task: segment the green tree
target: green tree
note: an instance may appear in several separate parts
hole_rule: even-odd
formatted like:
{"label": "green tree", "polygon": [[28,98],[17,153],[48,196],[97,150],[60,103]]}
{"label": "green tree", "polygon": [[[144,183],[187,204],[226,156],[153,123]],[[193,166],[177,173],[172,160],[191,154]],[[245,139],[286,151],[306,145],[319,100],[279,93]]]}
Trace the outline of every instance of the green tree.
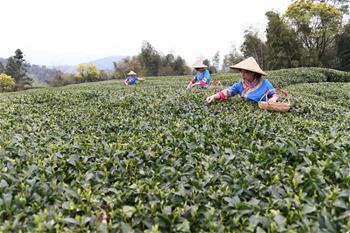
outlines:
{"label": "green tree", "polygon": [[5,68],[3,64],[0,62],[0,73],[4,73],[5,72]]}
{"label": "green tree", "polygon": [[190,69],[186,64],[186,62],[182,57],[178,56],[177,56],[175,60],[171,63],[171,66],[173,71],[172,75],[183,75],[190,74],[191,70]]}
{"label": "green tree", "polygon": [[99,80],[106,80],[110,79],[110,77],[109,73],[105,72],[107,71],[101,70],[99,72]]}
{"label": "green tree", "polygon": [[113,64],[113,78],[117,78],[116,79],[119,77],[118,74],[118,62],[114,61],[112,62]]}
{"label": "green tree", "polygon": [[215,68],[218,72],[219,71],[220,61],[220,54],[218,50],[214,55],[212,59],[212,64]]}
{"label": "green tree", "polygon": [[175,60],[175,56],[172,54],[167,54],[166,56],[162,57],[161,58],[161,65],[159,69],[158,75],[162,76],[166,76],[171,75],[174,73],[173,67],[172,67]]}
{"label": "green tree", "polygon": [[301,60],[302,60],[303,48],[301,41],[299,41],[294,30],[282,19],[278,13],[272,11],[268,11],[266,15],[268,19],[268,23],[266,31],[266,35],[267,39],[266,44],[266,57],[265,62],[267,70],[272,70],[276,69],[297,67],[302,65]]}
{"label": "green tree", "polygon": [[210,74],[212,74],[217,73],[217,72],[216,68],[212,65],[211,64],[209,59],[204,59],[203,62],[203,64],[207,66]]}
{"label": "green tree", "polygon": [[141,52],[139,55],[140,63],[141,63],[142,71],[146,76],[157,76],[159,72],[159,69],[161,65],[161,57],[158,52],[155,49],[149,42],[145,41],[144,41],[142,45]]}
{"label": "green tree", "polygon": [[59,75],[62,75],[62,72],[58,70],[49,68],[45,66],[33,65],[35,64],[28,66],[28,73],[36,77],[37,80],[43,81],[50,80]]}
{"label": "green tree", "polygon": [[161,65],[159,69],[159,73],[158,74],[163,76],[174,75],[183,75],[188,74],[192,71],[190,69],[186,64],[186,62],[182,57],[178,56],[175,58],[176,57],[172,54],[168,54],[165,56],[161,57]]}
{"label": "green tree", "polygon": [[135,56],[131,57],[127,57],[123,59],[119,62],[113,62],[114,68],[114,72],[113,70],[114,76],[115,78],[119,78],[124,79],[129,71],[132,70],[139,74],[141,73],[141,69],[142,70],[140,61],[139,56]]}
{"label": "green tree", "polygon": [[4,74],[6,73],[0,73],[0,91],[7,91],[12,90],[15,86],[15,78],[14,80],[11,76]]}
{"label": "green tree", "polygon": [[167,54],[166,56],[162,57],[161,66],[165,67],[167,66],[171,66],[171,64],[173,64],[175,60],[175,56],[172,54]]}
{"label": "green tree", "polygon": [[17,49],[14,56],[10,57],[7,62],[5,70],[5,73],[15,79],[16,84],[15,89],[23,89],[25,85],[31,85],[33,81],[27,74],[29,65],[24,58],[24,56],[21,50]]}
{"label": "green tree", "polygon": [[224,56],[222,67],[222,71],[224,72],[228,72],[232,71],[229,67],[235,64],[236,64],[244,59],[243,55],[238,51],[235,45],[233,45],[232,44],[230,53]]}
{"label": "green tree", "polygon": [[350,72],[350,21],[348,24],[344,26],[344,28],[342,32],[337,39],[337,56],[339,60],[339,69],[342,70]]}
{"label": "green tree", "polygon": [[264,69],[265,69],[265,62],[264,64],[265,56],[265,43],[259,38],[258,33],[259,32],[255,31],[249,29],[245,31],[244,36],[244,41],[242,45],[241,46],[241,52],[243,53],[244,57],[254,57],[258,64]]}
{"label": "green tree", "polygon": [[324,1],[318,2],[310,0],[295,0],[288,8],[285,15],[293,27],[296,31],[298,38],[302,41],[303,45],[307,50],[307,60],[311,66],[327,66],[325,56],[326,58],[326,52],[330,50],[334,44],[335,38],[340,29],[342,18],[342,13],[334,6]]}
{"label": "green tree", "polygon": [[349,14],[349,8],[350,0],[313,0],[313,2],[323,2],[328,3],[335,6],[336,8],[344,14]]}

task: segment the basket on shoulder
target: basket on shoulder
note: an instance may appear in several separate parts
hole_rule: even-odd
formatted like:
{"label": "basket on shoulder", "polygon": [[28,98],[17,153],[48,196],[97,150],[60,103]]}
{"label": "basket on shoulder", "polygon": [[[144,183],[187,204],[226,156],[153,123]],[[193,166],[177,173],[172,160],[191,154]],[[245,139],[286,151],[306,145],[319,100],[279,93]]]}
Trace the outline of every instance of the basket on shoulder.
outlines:
{"label": "basket on shoulder", "polygon": [[144,78],[140,72],[138,75],[138,79],[139,83],[143,83],[145,79]]}
{"label": "basket on shoulder", "polygon": [[[276,88],[276,94],[283,94],[283,96],[280,96],[280,101],[278,102],[268,102],[268,97],[267,97],[271,90],[268,91],[263,95],[258,103],[259,108],[271,111],[280,112],[285,112],[289,111],[292,105],[290,99],[288,92],[283,90],[279,88]],[[265,99],[265,101],[262,100]]]}

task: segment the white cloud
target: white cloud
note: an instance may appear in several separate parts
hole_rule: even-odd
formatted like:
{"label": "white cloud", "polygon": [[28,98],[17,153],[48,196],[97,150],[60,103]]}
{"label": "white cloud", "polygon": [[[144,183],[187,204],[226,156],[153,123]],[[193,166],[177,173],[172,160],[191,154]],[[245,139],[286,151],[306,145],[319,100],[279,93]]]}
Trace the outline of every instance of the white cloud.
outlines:
{"label": "white cloud", "polygon": [[2,4],[0,18],[2,25],[2,36],[0,44],[0,57],[7,57],[12,55],[17,48],[22,49],[30,63],[53,65],[64,64],[73,64],[112,55],[136,55],[140,50],[142,41],[147,40],[160,51],[164,53],[173,52],[185,58],[190,65],[199,56],[211,58],[218,49],[222,55],[228,53],[232,42],[238,46],[242,43],[243,31],[252,25],[263,32],[266,26],[265,12],[273,9],[283,13],[290,3],[290,0],[243,0],[236,1],[228,0],[179,0],[175,1],[147,0],[130,0],[126,1],[106,0],[34,0],[30,1],[22,0],[5,0]]}

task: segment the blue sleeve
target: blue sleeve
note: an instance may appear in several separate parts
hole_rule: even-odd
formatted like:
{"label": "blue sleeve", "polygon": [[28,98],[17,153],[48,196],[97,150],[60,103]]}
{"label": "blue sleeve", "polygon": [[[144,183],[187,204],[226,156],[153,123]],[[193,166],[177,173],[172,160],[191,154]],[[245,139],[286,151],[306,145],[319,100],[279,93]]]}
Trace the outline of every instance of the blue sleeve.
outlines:
{"label": "blue sleeve", "polygon": [[271,98],[275,93],[276,95],[276,90],[268,80],[263,81],[265,82],[265,85],[268,91],[269,89],[270,91],[268,95],[268,98]]}
{"label": "blue sleeve", "polygon": [[208,70],[205,70],[204,77],[204,78],[208,78],[209,79],[210,78],[210,74]]}
{"label": "blue sleeve", "polygon": [[242,86],[242,82],[237,82],[239,83],[236,83],[228,88],[227,90],[228,92],[226,93],[230,96],[234,96],[238,94],[240,94]]}
{"label": "blue sleeve", "polygon": [[129,76],[127,76],[125,80],[125,81],[129,81]]}
{"label": "blue sleeve", "polygon": [[135,76],[135,80],[138,80],[138,76],[136,74]]}
{"label": "blue sleeve", "polygon": [[203,81],[206,82],[210,81],[210,77],[211,79],[209,71],[206,69],[203,75]]}

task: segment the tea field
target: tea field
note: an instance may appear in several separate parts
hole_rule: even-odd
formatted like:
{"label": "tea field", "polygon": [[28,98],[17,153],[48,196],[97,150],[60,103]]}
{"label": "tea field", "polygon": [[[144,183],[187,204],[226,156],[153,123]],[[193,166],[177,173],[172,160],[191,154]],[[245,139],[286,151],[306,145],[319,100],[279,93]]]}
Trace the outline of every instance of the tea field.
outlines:
{"label": "tea field", "polygon": [[[237,97],[207,105],[204,98],[216,91],[186,90],[186,86],[191,77],[146,77],[146,82],[137,86],[125,87],[120,80],[74,85],[58,88],[44,88],[15,93],[0,93],[0,232],[257,232],[348,232],[350,228],[350,74],[332,70],[311,68],[300,68],[270,72],[268,78],[275,86],[281,86],[290,93],[293,107],[289,113],[273,113],[261,110],[255,105],[243,102]],[[227,86],[238,80],[237,73],[213,76]]]}

